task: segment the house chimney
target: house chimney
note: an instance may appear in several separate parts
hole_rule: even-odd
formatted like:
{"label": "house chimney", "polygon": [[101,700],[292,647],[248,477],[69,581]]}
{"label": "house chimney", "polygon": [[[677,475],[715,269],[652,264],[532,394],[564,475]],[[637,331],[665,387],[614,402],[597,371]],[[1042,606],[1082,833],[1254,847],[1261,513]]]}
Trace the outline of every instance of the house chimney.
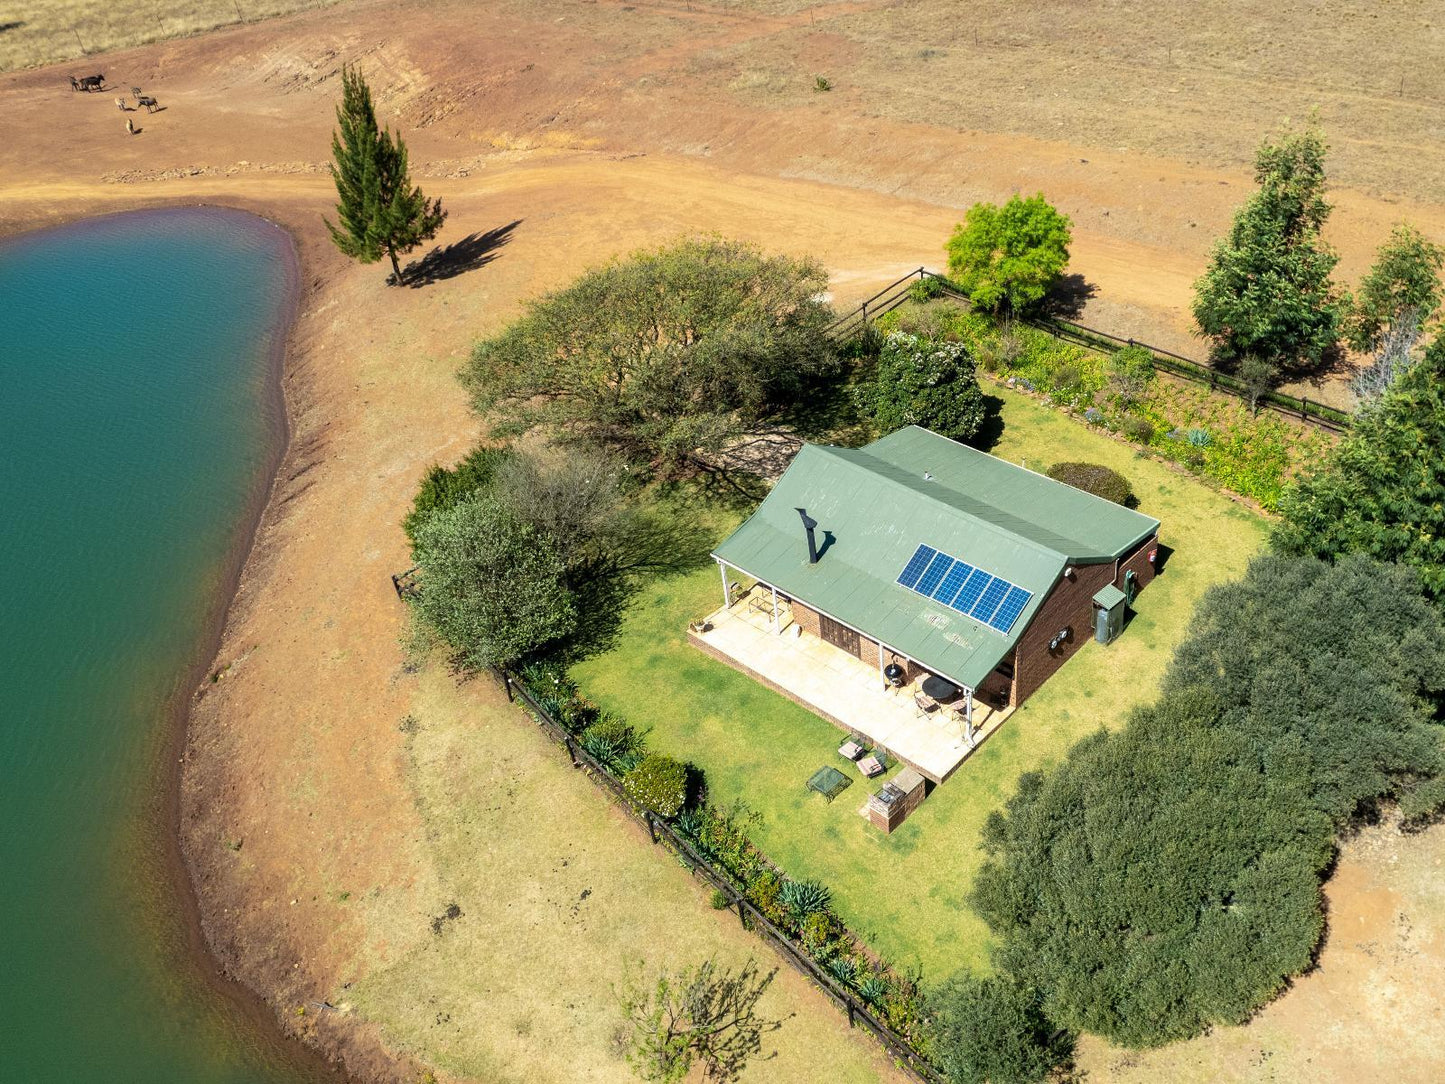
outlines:
{"label": "house chimney", "polygon": [[810,517],[804,508],[795,508],[800,515],[806,533],[809,559],[809,564],[817,564],[818,556],[814,531],[818,523]]}

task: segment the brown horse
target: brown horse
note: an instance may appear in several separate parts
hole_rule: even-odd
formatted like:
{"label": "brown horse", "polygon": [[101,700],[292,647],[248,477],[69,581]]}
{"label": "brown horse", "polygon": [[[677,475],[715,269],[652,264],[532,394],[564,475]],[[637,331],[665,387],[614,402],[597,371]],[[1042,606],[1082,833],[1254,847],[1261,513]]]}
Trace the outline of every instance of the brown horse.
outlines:
{"label": "brown horse", "polygon": [[90,92],[103,90],[106,77],[102,74],[95,74],[78,79],[70,75],[72,90]]}

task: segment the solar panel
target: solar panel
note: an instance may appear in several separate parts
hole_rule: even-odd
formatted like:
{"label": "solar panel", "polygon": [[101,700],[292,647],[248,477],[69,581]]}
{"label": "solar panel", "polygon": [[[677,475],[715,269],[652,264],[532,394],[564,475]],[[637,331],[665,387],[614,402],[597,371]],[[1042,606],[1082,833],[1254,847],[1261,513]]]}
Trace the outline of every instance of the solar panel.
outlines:
{"label": "solar panel", "polygon": [[992,627],[1005,634],[1009,632],[1030,598],[1030,593],[1016,586],[1010,586],[1008,594],[987,623]]}
{"label": "solar panel", "polygon": [[949,606],[967,578],[975,570],[972,566],[960,560],[956,560],[937,588],[932,594],[932,599]]}
{"label": "solar panel", "polygon": [[1032,593],[988,572],[926,545],[918,545],[898,577],[899,584],[1007,635],[1032,597]]}
{"label": "solar panel", "polygon": [[897,582],[906,587],[913,588],[929,563],[938,552],[926,545],[920,545],[915,551],[899,577]]}
{"label": "solar panel", "polygon": [[976,604],[969,612],[971,616],[986,623],[1003,600],[1012,585],[1006,581],[995,577],[988,585]]}
{"label": "solar panel", "polygon": [[951,566],[955,563],[954,559],[946,554],[938,553],[923,574],[915,588],[920,593],[930,597]]}

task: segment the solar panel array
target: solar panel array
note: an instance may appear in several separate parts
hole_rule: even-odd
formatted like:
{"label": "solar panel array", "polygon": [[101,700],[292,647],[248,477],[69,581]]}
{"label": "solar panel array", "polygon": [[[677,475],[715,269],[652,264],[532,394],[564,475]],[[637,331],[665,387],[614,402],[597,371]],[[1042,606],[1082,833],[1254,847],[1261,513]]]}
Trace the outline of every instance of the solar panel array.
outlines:
{"label": "solar panel array", "polygon": [[1032,596],[1030,592],[988,572],[925,545],[919,545],[898,578],[897,583],[960,613],[973,618],[1007,635]]}

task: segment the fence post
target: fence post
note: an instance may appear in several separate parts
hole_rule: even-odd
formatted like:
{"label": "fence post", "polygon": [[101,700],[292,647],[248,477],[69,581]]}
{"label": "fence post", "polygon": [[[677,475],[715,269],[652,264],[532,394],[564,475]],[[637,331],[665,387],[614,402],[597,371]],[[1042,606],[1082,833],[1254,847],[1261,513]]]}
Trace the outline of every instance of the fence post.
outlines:
{"label": "fence post", "polygon": [[580,766],[576,753],[573,740],[570,735],[564,735],[564,741],[573,767],[576,768]]}
{"label": "fence post", "polygon": [[515,698],[510,675],[504,670],[502,673],[502,681],[507,698],[509,703],[515,703]]}
{"label": "fence post", "polygon": [[646,812],[646,820],[651,840],[655,846],[659,841],[653,813],[650,810]]}
{"label": "fence post", "polygon": [[852,1028],[855,1026],[854,1003],[851,997],[845,994],[844,998],[847,1010],[849,1027]]}
{"label": "fence post", "polygon": [[865,302],[860,306],[861,320],[862,325],[866,326],[868,322],[868,303]]}
{"label": "fence post", "polygon": [[1307,397],[1301,397],[1300,402],[1300,417],[1302,421],[1307,420],[1307,410],[1309,402],[1310,402]]}
{"label": "fence post", "polygon": [[742,895],[740,893],[735,900],[740,923],[746,929],[746,917],[744,904]]}

